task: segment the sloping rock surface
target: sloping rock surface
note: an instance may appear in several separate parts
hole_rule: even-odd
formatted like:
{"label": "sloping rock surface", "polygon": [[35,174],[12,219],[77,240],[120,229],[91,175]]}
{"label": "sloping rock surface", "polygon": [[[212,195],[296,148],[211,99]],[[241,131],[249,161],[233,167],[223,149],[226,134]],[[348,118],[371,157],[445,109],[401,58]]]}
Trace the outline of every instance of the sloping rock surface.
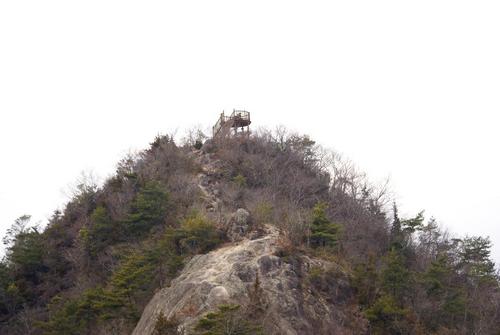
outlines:
{"label": "sloping rock surface", "polygon": [[[194,326],[199,319],[208,312],[216,310],[220,304],[237,304],[245,307],[252,303],[251,293],[259,276],[259,302],[265,306],[262,324],[266,335],[282,334],[291,335],[352,334],[361,334],[361,331],[352,331],[348,323],[361,323],[362,319],[349,312],[348,303],[351,291],[344,276],[328,276],[328,285],[323,285],[321,280],[314,284],[310,277],[311,270],[331,268],[334,264],[310,258],[306,256],[278,257],[279,243],[279,232],[274,226],[266,226],[258,234],[252,232],[250,213],[244,209],[239,209],[225,220],[219,223],[233,243],[204,255],[199,255],[192,258],[177,278],[172,281],[170,286],[156,293],[145,309],[132,335],[148,335],[153,334],[158,315],[162,313],[169,319],[175,319],[181,323],[179,329],[190,335]],[[221,172],[220,161],[201,151],[193,152],[202,169],[196,178],[209,212],[221,210],[220,206],[218,178]]]}
{"label": "sloping rock surface", "polygon": [[303,256],[301,261],[284,262],[283,258],[274,255],[277,249],[278,231],[269,225],[265,236],[254,240],[244,240],[234,245],[223,247],[204,255],[195,256],[186,266],[178,278],[172,281],[171,286],[158,292],[146,307],[133,333],[135,335],[152,335],[158,314],[163,313],[168,318],[174,318],[181,321],[181,327],[188,334],[197,320],[207,312],[216,310],[218,305],[227,303],[245,305],[249,302],[249,293],[258,273],[263,295],[262,299],[266,302],[266,334],[342,334],[351,333],[344,330],[338,321],[343,319],[342,311],[335,309],[333,304],[305,287],[305,274],[309,268],[324,266],[321,262]]}

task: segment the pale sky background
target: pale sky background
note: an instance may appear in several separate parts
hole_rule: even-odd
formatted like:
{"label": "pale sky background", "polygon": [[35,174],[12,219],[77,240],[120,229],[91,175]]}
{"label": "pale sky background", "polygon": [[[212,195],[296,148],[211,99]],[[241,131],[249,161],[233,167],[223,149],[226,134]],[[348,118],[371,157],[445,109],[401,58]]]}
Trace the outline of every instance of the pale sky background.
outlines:
{"label": "pale sky background", "polygon": [[500,264],[500,159],[499,155],[500,67],[500,1],[256,1],[0,1],[0,235],[20,215],[27,213],[43,224],[51,213],[66,201],[63,191],[76,179],[82,170],[92,170],[102,178],[113,172],[116,162],[129,151],[146,147],[157,133],[165,133],[199,124],[209,128],[223,109],[244,108],[252,112],[253,126],[275,126],[280,124],[310,135],[320,143],[344,153],[375,181],[391,176],[391,184],[404,213],[413,214],[423,209],[456,234],[489,235],[495,244],[493,257]]}

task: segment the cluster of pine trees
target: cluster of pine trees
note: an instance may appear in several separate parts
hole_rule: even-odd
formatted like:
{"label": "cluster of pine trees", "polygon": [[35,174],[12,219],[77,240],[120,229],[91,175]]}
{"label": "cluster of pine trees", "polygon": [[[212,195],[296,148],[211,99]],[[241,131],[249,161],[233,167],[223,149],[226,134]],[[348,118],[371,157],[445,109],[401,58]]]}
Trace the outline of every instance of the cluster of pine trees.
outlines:
{"label": "cluster of pine trees", "polygon": [[433,219],[424,224],[423,212],[412,218],[403,220],[399,218],[396,206],[393,208],[394,215],[390,235],[390,240],[386,253],[380,258],[369,257],[366,262],[358,264],[354,272],[353,283],[357,291],[359,302],[375,334],[493,334],[498,327],[499,287],[499,279],[493,263],[490,258],[491,244],[489,239],[480,237],[468,237],[461,239],[450,239],[442,233]]}

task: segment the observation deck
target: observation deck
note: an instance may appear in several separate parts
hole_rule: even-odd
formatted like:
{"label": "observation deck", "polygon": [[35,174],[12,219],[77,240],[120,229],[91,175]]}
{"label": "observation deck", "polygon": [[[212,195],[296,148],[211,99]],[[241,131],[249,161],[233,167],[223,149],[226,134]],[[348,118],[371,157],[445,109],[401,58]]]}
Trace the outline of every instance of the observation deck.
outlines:
{"label": "observation deck", "polygon": [[217,122],[213,127],[213,138],[219,138],[234,135],[249,135],[249,125],[251,124],[250,113],[247,111],[234,109],[231,115],[227,116],[222,112]]}

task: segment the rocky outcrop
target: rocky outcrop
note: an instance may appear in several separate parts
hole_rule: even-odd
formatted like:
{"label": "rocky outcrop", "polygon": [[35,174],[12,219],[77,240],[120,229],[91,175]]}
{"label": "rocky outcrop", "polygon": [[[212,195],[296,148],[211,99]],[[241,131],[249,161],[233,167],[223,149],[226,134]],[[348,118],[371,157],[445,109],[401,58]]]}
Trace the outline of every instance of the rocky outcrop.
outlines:
{"label": "rocky outcrop", "polygon": [[[239,208],[233,214],[221,215],[218,225],[226,234],[232,244],[220,248],[204,255],[197,255],[191,259],[177,278],[172,281],[170,286],[156,293],[145,309],[133,333],[135,335],[152,335],[160,312],[168,319],[179,321],[184,334],[190,334],[197,321],[208,312],[216,310],[221,304],[235,304],[246,307],[255,303],[256,283],[259,283],[257,300],[261,305],[261,322],[266,335],[279,334],[293,335],[350,334],[361,334],[364,327],[362,318],[358,318],[348,307],[351,293],[346,276],[331,263],[305,256],[286,256],[281,253],[279,232],[274,226],[254,227],[251,215],[245,208]],[[201,165],[201,170],[197,177],[202,196],[205,201],[207,211],[221,213],[218,182],[221,169],[220,162],[207,153],[195,151],[196,161]]]}
{"label": "rocky outcrop", "polygon": [[[218,305],[231,303],[246,306],[250,301],[250,293],[258,274],[260,284],[261,300],[266,302],[265,309],[266,316],[263,321],[267,334],[348,334],[352,332],[346,327],[346,320],[350,318],[346,313],[346,297],[339,296],[339,303],[335,302],[335,292],[328,292],[329,297],[309,284],[308,276],[311,269],[322,269],[330,264],[304,256],[289,259],[276,256],[279,234],[275,227],[268,226],[263,237],[252,240],[244,240],[236,244],[224,247],[204,255],[195,256],[186,266],[178,278],[172,281],[171,286],[162,290],[156,294],[146,307],[133,333],[135,335],[145,335],[152,334],[159,313],[163,313],[167,318],[179,320],[188,335],[197,320],[207,312],[216,310]],[[337,279],[339,291],[344,295],[349,292],[347,282],[343,279]]]}
{"label": "rocky outcrop", "polygon": [[225,228],[227,237],[233,242],[240,241],[245,238],[245,237],[249,232],[251,230],[250,213],[246,210],[240,207],[236,212],[232,214],[227,223]]}

